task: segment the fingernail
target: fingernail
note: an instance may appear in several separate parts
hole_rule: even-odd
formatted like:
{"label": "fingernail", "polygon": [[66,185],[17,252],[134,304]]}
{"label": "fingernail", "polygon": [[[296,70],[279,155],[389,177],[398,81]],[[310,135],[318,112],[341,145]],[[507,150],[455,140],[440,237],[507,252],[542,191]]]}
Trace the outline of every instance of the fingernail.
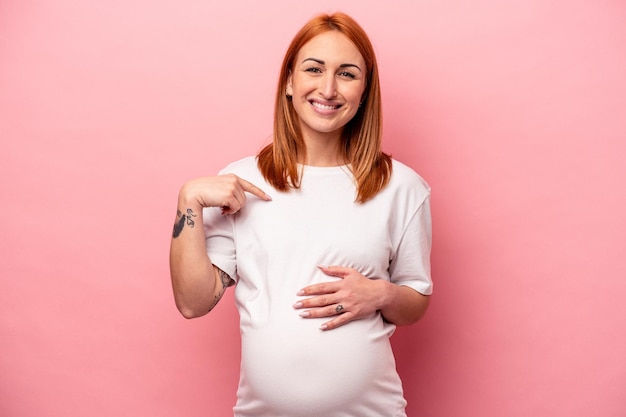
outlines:
{"label": "fingernail", "polygon": [[298,314],[300,315],[300,316],[304,318],[310,316],[310,312],[308,311],[304,311]]}
{"label": "fingernail", "polygon": [[303,290],[299,290],[296,294],[297,296],[301,296],[305,295],[304,291]]}
{"label": "fingernail", "polygon": [[294,309],[297,309],[302,307],[302,302],[296,302],[293,306]]}
{"label": "fingernail", "polygon": [[329,327],[325,324],[324,324],[320,326],[320,330],[327,330],[328,328]]}
{"label": "fingernail", "polygon": [[272,197],[270,195],[266,194],[265,195],[266,200],[271,201],[272,199]]}
{"label": "fingernail", "polygon": [[328,268],[328,265],[320,264],[319,263],[318,268]]}

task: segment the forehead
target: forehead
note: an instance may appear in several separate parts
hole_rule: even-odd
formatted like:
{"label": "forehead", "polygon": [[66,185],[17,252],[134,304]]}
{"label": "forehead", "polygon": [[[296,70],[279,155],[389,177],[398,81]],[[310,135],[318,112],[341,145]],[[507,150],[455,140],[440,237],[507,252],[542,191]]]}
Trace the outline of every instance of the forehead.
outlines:
{"label": "forehead", "polygon": [[314,58],[319,59],[329,64],[337,64],[339,65],[348,63],[358,65],[363,69],[365,65],[365,61],[355,44],[344,34],[336,30],[332,30],[315,36],[302,46],[297,55],[295,64],[299,64],[308,58]]}

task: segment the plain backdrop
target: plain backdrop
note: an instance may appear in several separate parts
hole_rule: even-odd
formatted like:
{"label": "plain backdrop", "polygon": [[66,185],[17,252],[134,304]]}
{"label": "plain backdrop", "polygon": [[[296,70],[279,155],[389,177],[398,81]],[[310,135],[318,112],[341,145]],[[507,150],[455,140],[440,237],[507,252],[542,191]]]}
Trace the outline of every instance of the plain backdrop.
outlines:
{"label": "plain backdrop", "polygon": [[427,316],[417,325],[399,329],[392,338],[412,417],[626,416],[626,54],[626,4],[621,0],[336,1],[300,2],[286,1],[4,0],[0,1],[0,391],[0,415],[9,417],[228,416],[234,403],[239,361],[238,319],[230,291],[215,312],[188,322],[176,312],[169,282],[168,252],[179,186],[190,178],[213,174],[229,161],[255,153],[271,139],[274,94],[280,62],[290,39],[306,20],[321,11],[349,12],[367,30],[378,53],[384,100],[385,150],[420,173],[431,184],[434,227],[433,272],[435,293]]}

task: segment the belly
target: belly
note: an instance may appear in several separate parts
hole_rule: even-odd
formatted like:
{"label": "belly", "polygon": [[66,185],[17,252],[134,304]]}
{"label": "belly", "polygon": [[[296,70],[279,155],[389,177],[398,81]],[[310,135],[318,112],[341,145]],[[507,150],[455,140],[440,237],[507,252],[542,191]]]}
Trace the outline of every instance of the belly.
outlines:
{"label": "belly", "polygon": [[307,320],[299,318],[292,321],[286,320],[281,324],[254,329],[249,329],[242,333],[242,378],[239,394],[241,405],[257,403],[258,412],[270,412],[277,416],[319,416],[342,410],[348,410],[352,407],[366,407],[368,402],[383,395],[390,399],[396,397],[402,402],[401,385],[395,369],[395,363],[389,341],[390,330],[377,313],[371,318],[355,321],[332,331],[320,331],[319,326],[324,320]]}

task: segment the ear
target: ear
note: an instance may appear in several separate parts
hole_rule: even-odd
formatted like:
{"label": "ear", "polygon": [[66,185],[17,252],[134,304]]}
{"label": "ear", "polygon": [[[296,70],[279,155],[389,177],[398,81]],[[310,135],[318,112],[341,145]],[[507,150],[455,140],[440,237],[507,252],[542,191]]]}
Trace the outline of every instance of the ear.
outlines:
{"label": "ear", "polygon": [[369,91],[367,87],[365,87],[360,99],[360,104],[361,104],[366,101],[367,96]]}
{"label": "ear", "polygon": [[286,92],[285,92],[287,96],[292,96],[293,94],[292,80],[292,76],[291,71],[288,76],[286,88]]}

